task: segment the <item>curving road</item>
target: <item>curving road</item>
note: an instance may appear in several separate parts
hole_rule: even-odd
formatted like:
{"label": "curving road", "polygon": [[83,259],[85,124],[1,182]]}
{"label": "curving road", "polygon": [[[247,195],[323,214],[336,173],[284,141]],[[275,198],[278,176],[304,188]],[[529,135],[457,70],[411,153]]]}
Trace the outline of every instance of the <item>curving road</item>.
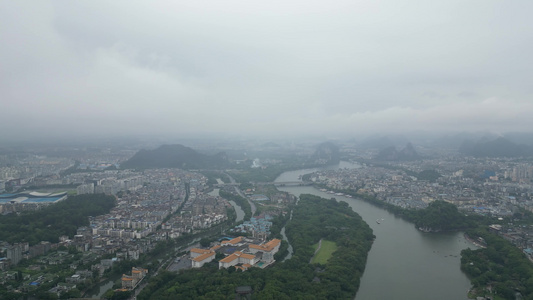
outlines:
{"label": "curving road", "polygon": [[315,256],[321,248],[322,239],[320,239],[318,245],[318,246],[310,260],[309,263],[312,263],[312,261]]}

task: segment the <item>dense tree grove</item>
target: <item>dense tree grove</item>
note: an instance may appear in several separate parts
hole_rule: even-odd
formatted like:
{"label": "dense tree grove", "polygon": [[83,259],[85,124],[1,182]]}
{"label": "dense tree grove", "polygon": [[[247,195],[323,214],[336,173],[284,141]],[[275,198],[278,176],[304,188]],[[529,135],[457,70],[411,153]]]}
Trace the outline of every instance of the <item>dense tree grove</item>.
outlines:
{"label": "dense tree grove", "polygon": [[[164,271],[150,281],[137,298],[138,299],[235,299],[235,288],[239,286],[251,286],[254,299],[352,299],[357,291],[360,279],[366,263],[366,258],[374,238],[371,229],[346,203],[340,203],[309,195],[302,195],[298,206],[294,208],[293,218],[286,229],[288,235],[295,252],[292,258],[284,262],[278,262],[273,266],[266,269],[252,268],[244,272],[232,268],[219,270],[217,262],[206,264],[203,268],[184,271],[177,274]],[[326,265],[310,264],[309,261],[313,254],[312,245],[322,238],[336,242],[339,248],[328,261]]]}
{"label": "dense tree grove", "polygon": [[434,231],[449,231],[458,230],[475,227],[476,223],[473,218],[469,218],[458,211],[457,207],[453,204],[442,201],[436,201],[429,204],[428,208],[421,210],[413,211],[411,217],[418,228]]}
{"label": "dense tree grove", "polygon": [[339,248],[328,261],[324,271],[319,276],[322,285],[335,285],[340,284],[341,291],[339,293],[343,299],[355,294],[359,286],[359,280],[365,268],[367,254],[371,247],[374,237],[372,231],[359,215],[354,212],[346,202],[338,202],[330,200],[325,200],[319,197],[311,195],[301,195],[299,204],[293,213],[293,218],[286,228],[286,233],[294,249],[293,258],[309,261],[314,253],[312,245],[316,244],[321,238],[335,242]]}
{"label": "dense tree grove", "polygon": [[523,299],[533,300],[533,266],[522,251],[498,235],[490,233],[485,229],[468,230],[467,234],[472,237],[480,237],[485,240],[487,247],[485,248],[476,250],[466,249],[461,252],[461,268],[469,277],[474,287],[474,292],[477,296],[490,295],[489,287],[495,294],[504,299],[515,299],[515,293],[520,292]]}
{"label": "dense tree grove", "polygon": [[37,244],[41,241],[48,241],[57,244],[59,236],[64,235],[71,236],[75,235],[78,227],[89,225],[88,216],[95,216],[108,213],[115,204],[116,200],[114,196],[110,196],[102,194],[95,195],[86,195],[70,196],[65,200],[58,203],[52,204],[40,210],[33,212],[27,212],[20,215],[11,214],[0,216],[0,240],[6,241],[10,243],[23,242],[27,242],[31,245]]}

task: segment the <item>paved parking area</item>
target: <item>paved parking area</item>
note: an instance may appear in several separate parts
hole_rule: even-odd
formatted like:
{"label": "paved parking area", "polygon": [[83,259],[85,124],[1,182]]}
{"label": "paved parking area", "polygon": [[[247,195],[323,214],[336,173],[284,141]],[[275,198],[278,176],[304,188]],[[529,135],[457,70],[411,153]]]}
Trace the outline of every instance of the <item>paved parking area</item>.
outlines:
{"label": "paved parking area", "polygon": [[167,269],[168,271],[177,272],[182,269],[188,269],[192,267],[192,265],[189,255],[185,255],[181,257],[177,257],[173,262]]}

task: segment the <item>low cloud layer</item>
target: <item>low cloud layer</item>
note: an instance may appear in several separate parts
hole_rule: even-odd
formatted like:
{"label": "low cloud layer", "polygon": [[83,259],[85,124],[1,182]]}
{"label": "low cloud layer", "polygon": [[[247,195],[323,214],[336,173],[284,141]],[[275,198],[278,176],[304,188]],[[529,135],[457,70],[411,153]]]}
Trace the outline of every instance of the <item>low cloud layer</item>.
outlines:
{"label": "low cloud layer", "polygon": [[149,135],[179,136],[183,135],[231,133],[244,135],[289,136],[312,133],[341,136],[421,130],[438,132],[488,130],[497,132],[514,131],[529,131],[533,124],[532,51],[533,20],[527,15],[533,6],[529,1],[506,2],[496,1],[410,1],[406,3],[390,1],[338,1],[333,4],[319,1],[253,3],[248,1],[197,1],[189,4],[155,1],[136,3],[129,1],[24,2],[20,1],[0,1],[0,92],[2,99],[0,124],[9,131],[0,135],[48,136]]}

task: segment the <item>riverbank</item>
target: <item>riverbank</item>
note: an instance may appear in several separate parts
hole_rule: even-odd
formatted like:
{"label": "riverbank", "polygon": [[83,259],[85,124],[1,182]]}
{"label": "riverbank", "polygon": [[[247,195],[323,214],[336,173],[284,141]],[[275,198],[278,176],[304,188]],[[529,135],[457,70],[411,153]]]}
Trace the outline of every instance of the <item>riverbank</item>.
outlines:
{"label": "riverbank", "polygon": [[[352,210],[358,213],[373,230],[376,237],[368,256],[366,265],[355,300],[398,299],[422,300],[431,299],[438,300],[461,299],[467,299],[466,291],[472,287],[470,281],[460,269],[460,251],[466,248],[478,248],[463,238],[463,232],[424,233],[415,228],[411,222],[388,211],[359,198],[328,194],[310,186],[295,186],[291,187],[279,187],[279,189],[297,196],[301,194],[311,194],[329,199],[334,196],[337,201],[345,201]],[[281,175],[277,180],[282,181],[295,181],[301,176],[318,170],[314,169],[287,172]],[[358,168],[358,165],[343,162],[339,165],[327,169],[352,168]],[[383,221],[376,223],[378,219]]]}
{"label": "riverbank", "polygon": [[464,238],[468,241],[475,245],[476,246],[480,248],[486,248],[487,246],[485,242],[482,242],[477,239],[471,238],[468,234],[464,233]]}

